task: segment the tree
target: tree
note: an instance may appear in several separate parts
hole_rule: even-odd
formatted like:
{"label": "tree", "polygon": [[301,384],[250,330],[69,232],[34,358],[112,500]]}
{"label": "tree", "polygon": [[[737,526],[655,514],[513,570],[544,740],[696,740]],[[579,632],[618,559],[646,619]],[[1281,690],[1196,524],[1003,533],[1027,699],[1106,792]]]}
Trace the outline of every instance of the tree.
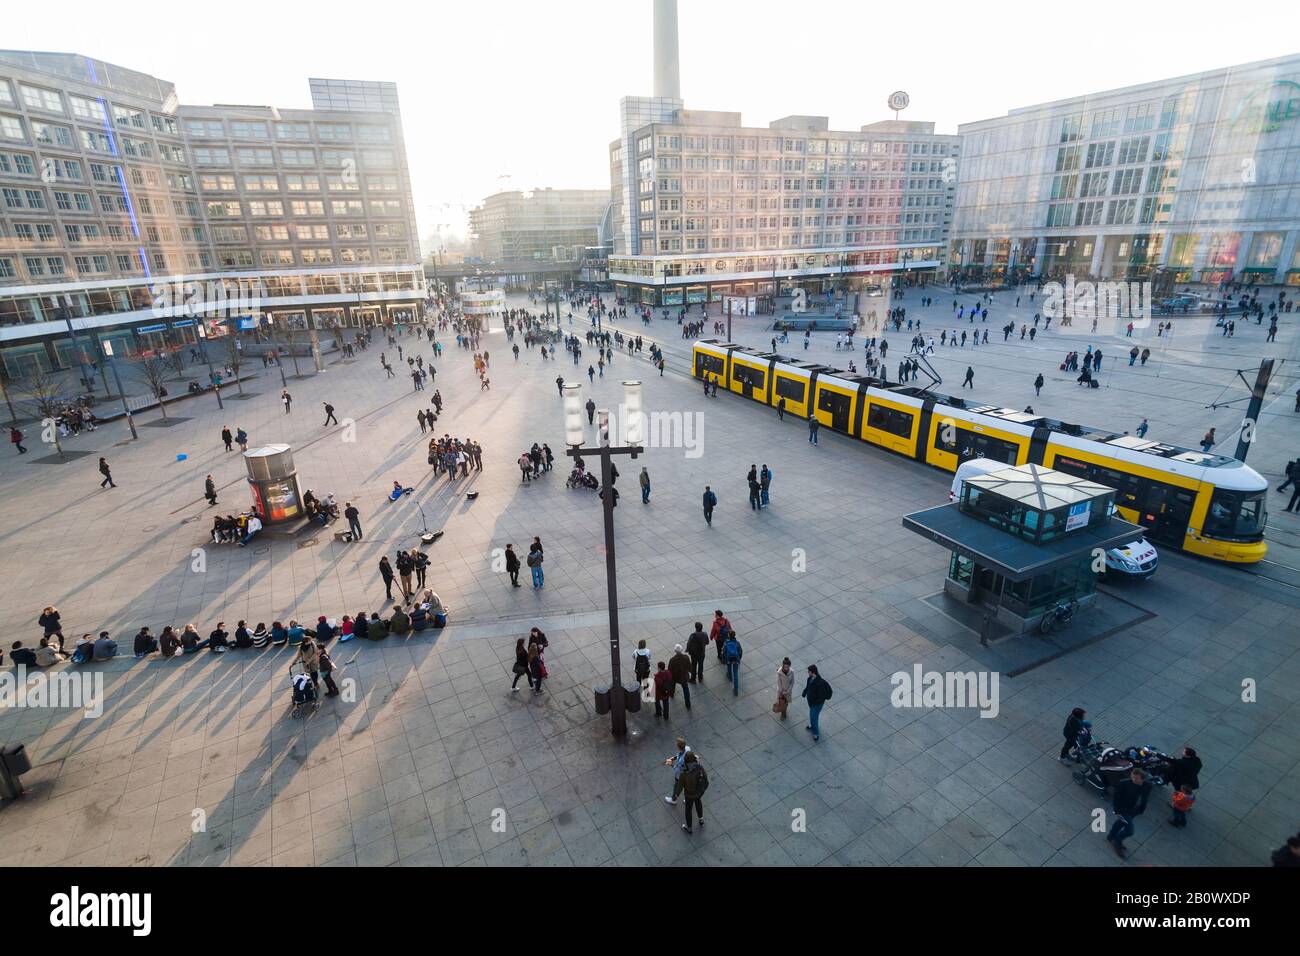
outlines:
{"label": "tree", "polygon": [[295,372],[295,378],[301,377],[295,351],[295,347],[298,340],[298,329],[289,322],[286,321],[282,331],[282,336],[294,366]]}
{"label": "tree", "polygon": [[140,367],[148,382],[154,395],[158,398],[159,406],[164,418],[168,417],[166,410],[164,397],[165,393],[164,381],[170,368],[170,364],[166,358],[154,355],[141,358]]}
{"label": "tree", "polygon": [[60,458],[64,457],[56,422],[64,407],[69,401],[62,379],[53,375],[43,368],[39,367],[20,382],[20,392],[22,403],[39,420],[42,430],[42,440],[47,440],[46,435],[50,436],[48,440],[53,443]]}
{"label": "tree", "polygon": [[224,337],[224,341],[226,349],[226,363],[234,375],[239,393],[243,395],[240,371],[242,353],[239,347],[237,334],[232,331]]}
{"label": "tree", "polygon": [[182,347],[178,344],[166,357],[175,376],[178,380],[184,377],[185,367],[185,359]]}

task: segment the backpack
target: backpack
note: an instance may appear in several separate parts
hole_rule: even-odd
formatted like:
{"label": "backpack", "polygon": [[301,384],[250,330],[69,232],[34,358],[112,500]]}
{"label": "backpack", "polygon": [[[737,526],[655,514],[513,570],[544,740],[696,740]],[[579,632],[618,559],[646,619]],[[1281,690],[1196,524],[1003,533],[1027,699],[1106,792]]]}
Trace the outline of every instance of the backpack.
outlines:
{"label": "backpack", "polygon": [[634,668],[635,675],[638,680],[644,680],[648,678],[650,670],[650,662],[648,656],[638,654],[635,655]]}
{"label": "backpack", "polygon": [[[734,632],[730,632],[724,647],[724,655],[727,661],[732,662],[739,662],[743,655],[743,650],[734,636]],[[731,646],[734,644],[734,654]]]}
{"label": "backpack", "polygon": [[697,757],[697,787],[698,793],[701,797],[705,793],[709,785],[709,778],[702,763],[699,762]]}

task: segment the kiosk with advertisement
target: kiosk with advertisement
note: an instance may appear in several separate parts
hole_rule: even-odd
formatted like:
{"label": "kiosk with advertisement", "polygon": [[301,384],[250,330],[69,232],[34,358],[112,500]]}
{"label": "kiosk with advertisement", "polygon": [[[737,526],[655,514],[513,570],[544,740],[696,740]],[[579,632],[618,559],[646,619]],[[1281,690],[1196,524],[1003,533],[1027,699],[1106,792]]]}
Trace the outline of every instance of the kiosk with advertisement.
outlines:
{"label": "kiosk with advertisement", "polygon": [[302,497],[290,446],[282,444],[270,444],[244,453],[253,508],[265,524],[269,525],[298,519],[303,515]]}

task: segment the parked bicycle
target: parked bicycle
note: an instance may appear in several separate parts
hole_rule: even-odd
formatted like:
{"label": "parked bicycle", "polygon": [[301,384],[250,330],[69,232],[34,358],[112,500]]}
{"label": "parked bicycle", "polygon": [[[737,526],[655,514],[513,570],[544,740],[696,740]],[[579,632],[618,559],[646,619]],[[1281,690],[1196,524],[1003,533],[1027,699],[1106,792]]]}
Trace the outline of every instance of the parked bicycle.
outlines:
{"label": "parked bicycle", "polygon": [[1038,629],[1040,634],[1046,636],[1059,628],[1071,625],[1076,612],[1079,606],[1077,600],[1071,599],[1067,602],[1059,602],[1052,608],[1045,613],[1039,624]]}

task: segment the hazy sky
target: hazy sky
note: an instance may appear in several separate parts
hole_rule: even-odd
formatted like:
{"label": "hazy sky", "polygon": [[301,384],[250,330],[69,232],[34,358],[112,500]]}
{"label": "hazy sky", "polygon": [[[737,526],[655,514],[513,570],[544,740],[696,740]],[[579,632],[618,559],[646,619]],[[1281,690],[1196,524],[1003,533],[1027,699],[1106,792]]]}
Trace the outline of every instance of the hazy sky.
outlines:
{"label": "hazy sky", "polygon": [[[172,80],[184,104],[239,103],[309,107],[308,76],[395,80],[399,89],[421,233],[466,231],[466,209],[498,189],[542,186],[608,188],[607,146],[618,133],[618,98],[652,93],[652,0],[476,0],[469,2],[224,0],[218,3],[64,0],[56,4],[9,4],[0,41],[5,48],[78,52]],[[740,111],[752,126],[792,113],[830,116],[832,128],[850,129],[891,116],[884,99],[897,88],[912,95],[905,118],[935,121],[939,132],[955,132],[958,123],[1000,115],[1014,107],[1296,52],[1296,6],[1268,0],[1226,9],[1221,2],[1152,3],[1148,0],[1055,4],[1041,0],[936,0],[924,3],[746,0],[679,0],[682,93],[688,107]]]}

